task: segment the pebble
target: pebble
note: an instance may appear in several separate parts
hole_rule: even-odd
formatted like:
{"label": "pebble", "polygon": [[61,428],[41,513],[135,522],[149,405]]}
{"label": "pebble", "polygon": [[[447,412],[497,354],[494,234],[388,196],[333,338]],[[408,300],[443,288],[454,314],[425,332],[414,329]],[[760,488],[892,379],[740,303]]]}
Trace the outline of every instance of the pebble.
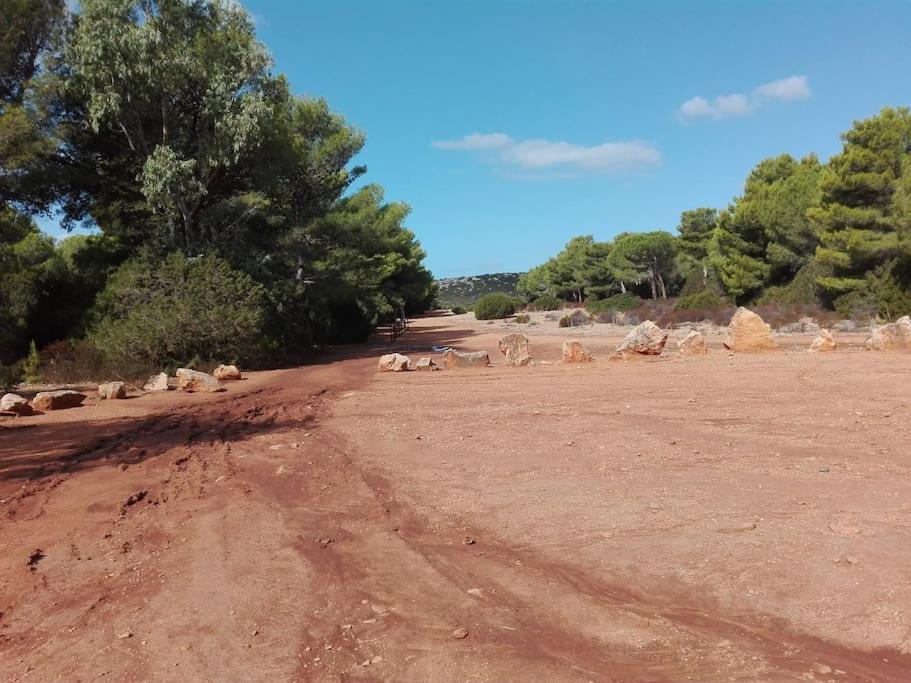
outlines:
{"label": "pebble", "polygon": [[451,633],[451,637],[458,640],[465,639],[468,635],[468,630],[462,627],[456,629]]}

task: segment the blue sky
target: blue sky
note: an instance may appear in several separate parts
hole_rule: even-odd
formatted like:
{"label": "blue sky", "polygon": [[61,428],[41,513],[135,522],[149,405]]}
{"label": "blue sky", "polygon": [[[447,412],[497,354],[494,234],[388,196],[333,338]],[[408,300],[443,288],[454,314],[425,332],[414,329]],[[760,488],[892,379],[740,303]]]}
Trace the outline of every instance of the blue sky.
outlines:
{"label": "blue sky", "polygon": [[906,105],[911,97],[911,2],[887,2],[651,2],[475,0],[347,0],[343,2],[291,0],[241,0],[256,19],[258,33],[298,93],[325,96],[332,107],[366,132],[368,142],[357,162],[369,166],[365,181],[383,184],[388,200],[405,201],[414,209],[408,223],[428,252],[427,263],[437,277],[526,269],[548,258],[575,234],[592,234],[604,240],[623,230],[674,229],[681,210],[702,206],[724,207],[740,190],[747,172],[762,158],[786,152],[799,156],[815,151],[823,160],[840,149],[839,133],[887,105]]}

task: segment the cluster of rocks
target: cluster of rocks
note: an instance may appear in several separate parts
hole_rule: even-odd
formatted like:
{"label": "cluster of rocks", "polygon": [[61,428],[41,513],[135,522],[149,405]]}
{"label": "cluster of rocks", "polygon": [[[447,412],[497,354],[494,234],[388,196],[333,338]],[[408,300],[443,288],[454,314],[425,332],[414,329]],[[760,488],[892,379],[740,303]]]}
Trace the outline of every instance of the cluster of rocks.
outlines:
{"label": "cluster of rocks", "polygon": [[[779,347],[771,328],[758,314],[744,307],[736,309],[727,327],[723,345],[729,351],[739,353],[753,353],[775,350]],[[652,321],[645,321],[631,330],[610,355],[610,360],[626,360],[659,356],[664,353],[669,334]],[[873,328],[866,345],[870,349],[911,349],[911,318],[907,315],[895,322]],[[511,333],[502,337],[498,344],[508,366],[519,367],[535,364],[528,339],[521,333]],[[793,332],[814,332],[818,334],[807,351],[818,353],[836,351],[837,343],[830,330],[823,329],[811,319],[805,318],[793,326]],[[450,369],[490,366],[490,359],[486,352],[463,353],[450,349],[443,354],[443,368]],[[708,354],[708,344],[703,331],[692,329],[676,345],[676,355],[683,357],[698,357]],[[575,339],[562,344],[562,359],[563,363],[584,363],[593,361],[593,355],[580,340]],[[410,358],[393,352],[380,358],[379,367],[381,371],[405,371],[412,369]],[[428,356],[420,359],[414,369],[439,369]]]}
{"label": "cluster of rocks", "polygon": [[[80,407],[88,396],[83,392],[67,389],[37,393],[31,402],[19,395],[12,393],[7,393],[0,398],[0,413],[23,416],[41,412]],[[224,391],[221,382],[243,379],[239,369],[233,365],[220,365],[210,374],[180,367],[176,372],[176,385],[179,390],[190,392],[211,392]],[[127,398],[127,388],[126,383],[119,381],[98,384],[97,395],[100,400],[121,400]],[[149,378],[143,387],[144,392],[156,392],[167,391],[171,388],[170,377],[163,372]]]}

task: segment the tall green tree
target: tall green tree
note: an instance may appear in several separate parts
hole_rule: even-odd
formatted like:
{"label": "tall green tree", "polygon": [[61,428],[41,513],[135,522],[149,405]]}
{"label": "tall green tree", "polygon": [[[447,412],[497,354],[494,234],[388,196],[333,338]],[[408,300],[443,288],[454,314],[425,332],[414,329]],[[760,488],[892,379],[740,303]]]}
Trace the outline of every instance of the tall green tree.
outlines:
{"label": "tall green tree", "polygon": [[616,237],[607,259],[608,266],[613,273],[615,278],[621,282],[640,281],[644,280],[648,282],[652,299],[669,297],[667,283],[674,272],[677,249],[676,239],[669,233],[662,230],[644,233],[624,233]]}
{"label": "tall green tree", "polygon": [[820,278],[819,283],[833,295],[859,294],[866,290],[875,298],[877,289],[883,284],[902,289],[907,278],[907,190],[908,157],[911,152],[911,112],[907,107],[883,109],[877,116],[856,122],[851,130],[843,134],[843,151],[830,160],[828,170],[821,183],[822,195],[820,206],[811,211],[810,215],[818,229],[820,243],[816,257],[835,271],[831,276]]}

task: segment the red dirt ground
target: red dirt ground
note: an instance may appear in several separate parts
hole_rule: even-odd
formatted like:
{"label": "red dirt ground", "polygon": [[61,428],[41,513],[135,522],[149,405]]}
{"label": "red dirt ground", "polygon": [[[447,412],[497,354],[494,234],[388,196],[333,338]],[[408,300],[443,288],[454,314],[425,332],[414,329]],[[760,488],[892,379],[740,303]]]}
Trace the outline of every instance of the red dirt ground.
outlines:
{"label": "red dirt ground", "polygon": [[0,680],[139,680],[664,681],[778,680],[899,681],[911,678],[911,354],[866,353],[850,345],[829,356],[804,353],[809,338],[793,338],[781,351],[753,356],[728,355],[713,338],[709,357],[620,363],[605,360],[622,329],[528,330],[538,360],[557,361],[561,341],[579,333],[600,357],[592,364],[503,368],[495,343],[504,325],[485,326],[463,316],[423,318],[396,348],[416,357],[435,343],[489,351],[497,366],[484,370],[376,375],[376,358],[386,345],[343,350],[316,366],[255,374],[218,395],[156,395],[0,423]]}

